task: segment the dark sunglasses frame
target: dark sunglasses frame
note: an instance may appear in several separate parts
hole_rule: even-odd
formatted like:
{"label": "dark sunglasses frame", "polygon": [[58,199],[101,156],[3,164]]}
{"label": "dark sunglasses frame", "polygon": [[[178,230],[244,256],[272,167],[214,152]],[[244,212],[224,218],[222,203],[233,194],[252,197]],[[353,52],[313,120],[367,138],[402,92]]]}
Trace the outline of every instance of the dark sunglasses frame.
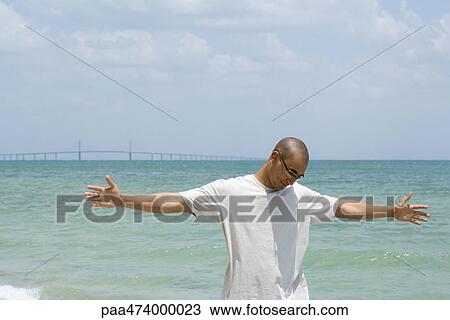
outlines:
{"label": "dark sunglasses frame", "polygon": [[279,150],[275,149],[274,151],[276,151],[279,155],[281,162],[282,162],[285,169],[291,178],[298,180],[304,177],[304,175],[298,175],[295,173],[290,169],[289,169],[284,161],[283,156]]}

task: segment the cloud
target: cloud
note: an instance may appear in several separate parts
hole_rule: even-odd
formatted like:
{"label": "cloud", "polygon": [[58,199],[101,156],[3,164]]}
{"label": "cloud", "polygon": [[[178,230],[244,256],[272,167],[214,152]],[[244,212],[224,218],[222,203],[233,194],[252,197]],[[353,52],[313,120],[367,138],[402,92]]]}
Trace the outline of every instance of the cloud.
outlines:
{"label": "cloud", "polygon": [[156,44],[151,33],[145,31],[135,30],[121,30],[123,31],[104,32],[86,31],[76,32],[72,35],[74,42],[73,48],[76,53],[82,57],[92,62],[113,63],[113,64],[133,66],[147,66],[157,64],[160,56],[157,51]]}
{"label": "cloud", "polygon": [[446,14],[440,19],[436,21],[432,27],[435,35],[431,40],[432,46],[434,50],[445,55],[448,58],[450,58],[450,14]]}
{"label": "cloud", "polygon": [[199,14],[205,12],[208,7],[208,2],[204,0],[169,0],[165,1],[166,5],[175,13],[184,14]]}
{"label": "cloud", "polygon": [[371,41],[375,40],[383,42],[394,40],[413,30],[422,23],[420,17],[403,2],[398,19],[390,13],[381,8],[377,0],[369,0],[365,1],[351,0],[343,2],[328,0],[305,1],[283,0],[254,1],[248,0],[237,3],[230,2],[228,10],[222,10],[222,14],[216,12],[212,14],[207,11],[192,22],[203,26],[220,29],[225,29],[237,31],[254,31],[263,29],[284,30],[295,28],[303,32],[324,33],[332,31],[337,35],[362,36]]}
{"label": "cloud", "polygon": [[[76,54],[90,62],[126,67],[150,67],[160,71],[176,74],[185,72],[204,73],[227,75],[243,75],[251,73],[259,73],[265,70],[264,61],[258,62],[245,55],[214,52],[207,40],[189,32],[166,32],[156,35],[146,31],[138,30],[124,30],[109,32],[90,32],[86,31],[74,33],[72,49]],[[267,56],[272,61],[276,60],[280,64],[287,64],[294,68],[300,64],[295,54],[284,46],[273,34],[265,38],[260,39],[261,47],[265,47]]]}
{"label": "cloud", "polygon": [[208,62],[209,66],[211,70],[220,74],[240,74],[257,73],[261,72],[265,67],[261,64],[253,61],[249,58],[245,56],[234,56],[227,54],[215,54]]}
{"label": "cloud", "polygon": [[34,47],[37,43],[37,39],[25,28],[26,22],[24,18],[19,14],[11,7],[1,2],[0,3],[0,46],[1,50],[6,51],[12,51],[21,49]]}
{"label": "cloud", "polygon": [[309,64],[304,61],[302,61],[294,51],[290,49],[284,44],[281,41],[275,33],[269,33],[262,36],[265,43],[267,57],[272,60],[272,63],[278,66],[284,67],[284,68],[297,71],[307,67]]}
{"label": "cloud", "polygon": [[186,32],[181,36],[177,50],[178,54],[185,56],[208,56],[210,49],[208,42],[204,39],[197,36],[191,33]]}
{"label": "cloud", "polygon": [[[364,1],[352,2],[346,9],[340,10],[338,9],[336,13],[338,18],[336,22],[345,26],[345,31],[352,35],[366,38],[370,41],[375,40],[379,42],[391,42],[399,39],[423,24],[419,16],[407,6],[406,2],[402,2],[399,17],[395,17],[386,10],[381,8],[378,1],[373,0],[369,1]],[[353,13],[358,12],[358,14]]]}
{"label": "cloud", "polygon": [[79,55],[89,61],[98,63],[132,67],[151,67],[156,69],[169,71],[178,68],[178,71],[189,70],[202,65],[207,65],[210,49],[208,41],[193,34],[188,32],[179,33],[173,32],[155,35],[147,31],[139,30],[120,30],[122,31],[102,32],[88,31],[76,32],[72,35],[74,43],[71,48]]}

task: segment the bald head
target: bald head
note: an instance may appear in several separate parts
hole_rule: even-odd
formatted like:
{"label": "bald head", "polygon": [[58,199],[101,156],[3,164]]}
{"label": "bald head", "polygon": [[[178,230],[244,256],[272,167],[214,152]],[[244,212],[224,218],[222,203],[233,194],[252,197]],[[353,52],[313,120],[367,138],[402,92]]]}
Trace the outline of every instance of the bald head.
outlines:
{"label": "bald head", "polygon": [[307,161],[309,160],[309,155],[308,150],[306,146],[303,141],[294,137],[287,137],[282,139],[278,142],[274,148],[282,154],[285,159],[294,158],[299,159],[303,159]]}
{"label": "bald head", "polygon": [[282,139],[277,143],[268,160],[267,161],[256,174],[259,180],[266,186],[273,189],[281,190],[288,186],[293,184],[300,178],[304,177],[309,161],[309,156],[307,147],[302,141],[294,137],[287,137]]}

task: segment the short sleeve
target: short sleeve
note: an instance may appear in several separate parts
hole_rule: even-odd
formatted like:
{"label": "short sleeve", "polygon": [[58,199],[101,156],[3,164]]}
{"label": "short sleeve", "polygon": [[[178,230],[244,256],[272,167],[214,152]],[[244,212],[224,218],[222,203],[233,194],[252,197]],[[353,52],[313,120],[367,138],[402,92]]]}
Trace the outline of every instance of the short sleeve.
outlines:
{"label": "short sleeve", "polygon": [[298,217],[305,219],[309,219],[310,223],[315,224],[321,223],[330,222],[334,220],[338,204],[338,198],[326,195],[323,195],[317,192],[299,184],[295,182],[294,186],[296,193],[298,197]]}
{"label": "short sleeve", "polygon": [[214,217],[218,218],[223,209],[224,209],[223,204],[226,196],[225,185],[226,180],[222,179],[219,179],[214,181],[200,187],[180,192],[179,193],[183,198],[186,204],[191,210],[193,214],[197,217],[202,216]]}

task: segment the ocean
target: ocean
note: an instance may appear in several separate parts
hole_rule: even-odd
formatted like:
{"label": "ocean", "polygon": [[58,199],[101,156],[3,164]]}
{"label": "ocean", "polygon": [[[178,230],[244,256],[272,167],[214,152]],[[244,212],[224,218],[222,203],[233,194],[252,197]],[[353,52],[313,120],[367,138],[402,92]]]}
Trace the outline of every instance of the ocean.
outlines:
{"label": "ocean", "polygon": [[[128,209],[121,219],[113,223],[92,223],[79,211],[67,214],[65,223],[56,223],[56,195],[82,195],[87,184],[105,185],[104,178],[107,173],[116,181],[123,192],[139,194],[166,191],[182,191],[219,179],[254,173],[263,163],[259,161],[49,161],[0,161],[0,299],[219,299],[228,259],[223,234],[218,224],[196,222],[188,214],[183,222],[162,221],[151,214],[144,214],[141,221]],[[387,195],[404,195],[410,191],[415,192],[411,203],[429,204],[430,221],[422,226],[395,221],[337,221],[311,226],[310,240],[303,267],[312,299],[450,299],[450,161],[311,161],[306,176],[300,183],[319,192],[333,196],[372,195],[377,203],[386,203]],[[99,209],[108,215],[111,209]]]}

